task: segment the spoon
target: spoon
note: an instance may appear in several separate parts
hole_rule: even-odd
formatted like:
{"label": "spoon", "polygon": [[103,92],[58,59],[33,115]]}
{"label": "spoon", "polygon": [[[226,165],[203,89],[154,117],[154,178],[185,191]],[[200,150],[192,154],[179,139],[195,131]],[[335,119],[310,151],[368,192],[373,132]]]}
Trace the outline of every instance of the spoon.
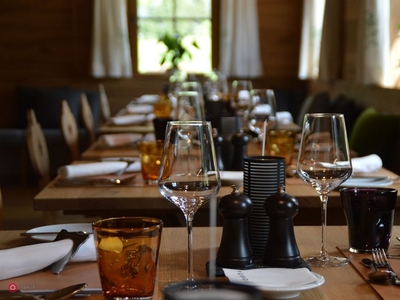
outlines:
{"label": "spoon", "polygon": [[73,296],[84,289],[87,285],[86,283],[80,283],[82,284],[78,284],[71,286],[70,286],[51,292],[47,293],[41,297],[40,296],[36,296],[32,294],[24,293],[18,290],[18,291],[11,293],[13,292],[8,292],[8,291],[4,293],[0,292],[0,299],[10,299],[8,300],[15,299],[21,299],[44,300],[62,300],[71,298]]}
{"label": "spoon", "polygon": [[387,281],[390,277],[391,272],[387,270],[379,270],[372,260],[368,258],[363,258],[361,261],[363,265],[369,268],[374,267],[375,270],[367,274],[368,278],[374,281],[378,282],[382,282]]}

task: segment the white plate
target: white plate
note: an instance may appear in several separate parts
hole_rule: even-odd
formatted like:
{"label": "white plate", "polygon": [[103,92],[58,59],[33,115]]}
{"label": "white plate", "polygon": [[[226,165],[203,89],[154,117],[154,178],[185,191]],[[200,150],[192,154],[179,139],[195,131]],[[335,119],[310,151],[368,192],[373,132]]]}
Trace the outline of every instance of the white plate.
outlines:
{"label": "white plate", "polygon": [[270,299],[287,299],[294,298],[298,296],[299,296],[300,292],[303,291],[315,288],[322,285],[325,281],[325,279],[322,275],[312,272],[317,278],[317,281],[307,284],[299,286],[287,287],[258,287],[262,292],[264,297]]}
{"label": "white plate", "polygon": [[[92,224],[90,223],[71,223],[69,224],[64,224],[48,225],[35,228],[25,231],[28,233],[55,232],[59,232],[63,229],[67,230],[68,231],[79,231],[92,232]],[[45,241],[52,241],[56,238],[57,234],[40,234],[36,235],[33,235],[32,238],[35,239]]]}
{"label": "white plate", "polygon": [[226,186],[235,185],[239,187],[242,187],[243,185],[243,171],[220,171],[221,182],[223,186]]}
{"label": "white plate", "polygon": [[378,187],[390,185],[394,182],[390,179],[391,178],[386,177],[353,177],[346,180],[343,184],[342,182],[341,187]]}

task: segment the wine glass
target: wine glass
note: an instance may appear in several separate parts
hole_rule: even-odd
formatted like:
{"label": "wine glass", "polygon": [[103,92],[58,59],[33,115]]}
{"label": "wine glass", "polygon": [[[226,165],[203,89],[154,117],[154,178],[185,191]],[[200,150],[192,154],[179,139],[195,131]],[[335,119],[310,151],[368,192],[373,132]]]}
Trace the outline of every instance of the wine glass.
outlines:
{"label": "wine glass", "polygon": [[325,267],[340,266],[350,263],[346,258],[330,256],[325,247],[325,241],[327,209],[327,205],[329,193],[349,178],[352,172],[352,168],[344,117],[343,114],[315,113],[305,114],[302,135],[297,164],[297,173],[301,179],[314,188],[319,195],[322,209],[321,215],[322,221],[322,237],[321,248],[319,255],[305,259],[312,265]]}
{"label": "wine glass", "polygon": [[158,182],[158,188],[163,197],[181,209],[185,217],[188,235],[187,270],[187,274],[186,283],[183,287],[179,284],[167,286],[168,292],[175,289],[195,289],[200,287],[195,283],[193,269],[192,232],[192,225],[195,213],[200,207],[210,201],[216,201],[216,196],[220,188],[221,182],[213,142],[211,123],[204,121],[170,121],[167,126],[165,138],[163,155],[160,170]]}
{"label": "wine glass", "polygon": [[247,117],[249,129],[257,135],[259,141],[264,141],[264,134],[269,130],[275,127],[277,123],[276,114],[277,110],[275,97],[273,89],[255,89],[251,91],[251,100],[249,104],[248,113]]}
{"label": "wine glass", "polygon": [[232,83],[232,88],[231,92],[232,96],[231,100],[231,104],[237,115],[243,116],[245,112],[248,108],[250,101],[250,94],[253,89],[252,84],[252,82],[248,80],[234,80]]}
{"label": "wine glass", "polygon": [[184,121],[201,121],[205,120],[204,104],[202,100],[202,95],[198,91],[194,91],[190,90],[191,91],[181,91],[178,93],[176,110],[175,113],[175,120]]}

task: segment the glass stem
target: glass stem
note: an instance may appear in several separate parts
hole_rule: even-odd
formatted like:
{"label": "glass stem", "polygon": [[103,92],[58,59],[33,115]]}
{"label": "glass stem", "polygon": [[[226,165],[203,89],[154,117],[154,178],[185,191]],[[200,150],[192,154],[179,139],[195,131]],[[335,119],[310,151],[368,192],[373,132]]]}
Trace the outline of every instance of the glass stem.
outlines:
{"label": "glass stem", "polygon": [[188,234],[187,247],[188,251],[187,252],[187,281],[189,284],[189,286],[194,286],[194,281],[193,262],[193,258],[192,239],[192,227],[193,219],[191,216],[187,216],[186,221],[187,230]]}
{"label": "glass stem", "polygon": [[325,247],[326,225],[327,227],[327,208],[328,198],[328,194],[322,194],[320,195],[321,205],[321,218],[322,228],[321,245],[320,256],[322,260],[328,260],[329,256],[327,251]]}

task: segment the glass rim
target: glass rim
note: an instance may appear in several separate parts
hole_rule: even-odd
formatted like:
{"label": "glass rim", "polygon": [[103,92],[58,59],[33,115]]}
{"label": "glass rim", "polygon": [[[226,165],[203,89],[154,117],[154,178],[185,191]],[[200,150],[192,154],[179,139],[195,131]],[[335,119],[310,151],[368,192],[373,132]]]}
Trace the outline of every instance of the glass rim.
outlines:
{"label": "glass rim", "polygon": [[[145,223],[148,226],[144,226],[140,227],[144,230],[147,230],[155,228],[159,228],[163,226],[163,221],[160,219],[152,217],[140,216],[135,216],[129,217],[123,216],[121,217],[113,217],[101,219],[97,220],[92,223],[92,227],[103,229],[125,229],[130,228],[132,227],[124,226],[117,226],[113,225],[114,220],[115,221],[128,221]],[[103,226],[107,224],[109,225],[107,226]]]}
{"label": "glass rim", "polygon": [[184,120],[180,121],[170,121],[167,123],[171,126],[186,125],[211,125],[211,122],[209,121],[197,121],[199,120],[193,121],[187,120]]}
{"label": "glass rim", "polygon": [[369,192],[388,193],[396,193],[399,191],[395,188],[379,187],[345,187],[347,188],[342,188],[338,191],[342,194],[347,193],[351,193],[355,191],[357,191],[363,193]]}
{"label": "glass rim", "polygon": [[344,118],[344,114],[340,113],[329,113],[317,112],[315,113],[306,113],[305,116],[308,117],[308,116],[313,117],[331,117],[335,116],[337,117]]}

